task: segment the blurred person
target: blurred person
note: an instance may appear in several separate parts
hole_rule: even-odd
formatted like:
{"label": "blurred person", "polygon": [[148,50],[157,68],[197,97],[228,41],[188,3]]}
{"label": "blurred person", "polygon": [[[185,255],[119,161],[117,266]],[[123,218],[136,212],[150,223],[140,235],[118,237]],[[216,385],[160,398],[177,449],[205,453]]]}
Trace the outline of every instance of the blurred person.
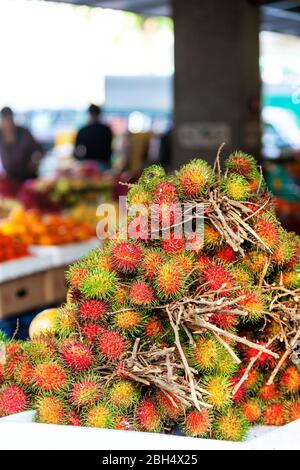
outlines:
{"label": "blurred person", "polygon": [[93,104],[88,108],[89,118],[88,125],[80,129],[77,135],[75,144],[74,157],[78,160],[82,161],[89,160],[95,160],[103,171],[111,167],[112,139],[113,136],[110,127],[101,122],[102,109],[98,106]]}
{"label": "blurred person", "polygon": [[28,129],[20,126],[16,125],[13,111],[8,107],[4,107],[1,111],[0,148],[0,154],[1,162],[5,175],[10,179],[19,183],[32,178],[36,178],[39,163],[43,155],[43,150],[41,146],[34,138]]}

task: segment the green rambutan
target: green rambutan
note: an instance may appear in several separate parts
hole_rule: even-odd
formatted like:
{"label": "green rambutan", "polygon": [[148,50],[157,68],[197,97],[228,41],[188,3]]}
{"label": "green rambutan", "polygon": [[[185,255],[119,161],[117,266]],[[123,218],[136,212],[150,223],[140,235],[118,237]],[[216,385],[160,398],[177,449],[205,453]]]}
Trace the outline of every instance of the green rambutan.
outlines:
{"label": "green rambutan", "polygon": [[195,159],[182,166],[180,170],[176,174],[178,181],[180,190],[182,190],[184,194],[187,198],[196,198],[202,194],[209,185],[213,182],[214,178],[213,171],[207,162],[201,159]]}
{"label": "green rambutan", "polygon": [[165,393],[162,389],[157,389],[155,395],[155,399],[158,406],[164,416],[173,421],[176,421],[183,414],[184,410],[179,400],[173,395],[169,393]]}
{"label": "green rambutan", "polygon": [[207,396],[207,400],[215,409],[220,410],[228,406],[231,402],[231,385],[230,381],[226,376],[222,376],[217,374],[212,374],[214,375],[207,376],[203,379],[204,387],[210,395]]}
{"label": "green rambutan", "polygon": [[88,374],[78,378],[71,388],[69,394],[69,400],[71,404],[79,408],[92,404],[100,400],[101,394],[99,383],[96,375]]}
{"label": "green rambutan", "polygon": [[98,322],[104,317],[108,310],[108,306],[107,305],[104,301],[98,300],[85,300],[80,306],[78,311],[78,315],[80,319],[80,320],[88,322]]}
{"label": "green rambutan", "polygon": [[257,221],[253,228],[253,229],[262,241],[271,249],[275,248],[279,242],[279,234],[278,223],[274,217],[267,214],[263,214]]}
{"label": "green rambutan", "polygon": [[234,287],[234,281],[230,271],[223,266],[215,264],[210,264],[205,269],[202,274],[204,282],[208,283],[209,289],[216,291],[220,291],[220,295],[229,295],[230,289]]}
{"label": "green rambutan", "polygon": [[286,424],[286,411],[285,404],[282,402],[277,402],[275,403],[267,404],[262,418],[262,422],[266,425],[279,426]]}
{"label": "green rambutan", "polygon": [[292,400],[288,405],[288,421],[294,421],[300,419],[300,399],[295,399],[297,400]]}
{"label": "green rambutan", "polygon": [[162,323],[159,318],[154,316],[147,321],[144,327],[144,329],[146,337],[154,339],[160,336],[164,333],[164,327]]}
{"label": "green rambutan", "polygon": [[124,240],[120,240],[115,242],[112,246],[111,251],[112,260],[114,268],[118,271],[125,273],[131,273],[135,271],[140,261],[142,252],[140,246],[132,242],[129,242]]}
{"label": "green rambutan", "polygon": [[105,359],[114,361],[118,360],[122,356],[125,351],[126,347],[126,342],[124,338],[117,332],[112,330],[110,330],[103,333],[100,337],[98,345],[99,346],[99,350],[102,355]]}
{"label": "green rambutan", "polygon": [[54,358],[57,353],[57,343],[55,338],[50,334],[45,335],[40,335],[31,340],[32,341],[25,342],[23,347],[30,360],[31,363],[43,360],[46,358]]}
{"label": "green rambutan", "polygon": [[178,238],[177,239],[173,233],[171,233],[168,238],[163,238],[161,242],[161,248],[166,252],[169,254],[173,254],[183,252],[185,249],[186,243],[184,237]]}
{"label": "green rambutan", "polygon": [[147,307],[151,306],[154,302],[155,300],[155,296],[154,291],[150,284],[144,281],[139,281],[137,280],[132,283],[129,293],[129,297],[132,304],[138,306],[143,307]]}
{"label": "green rambutan", "polygon": [[115,273],[107,271],[102,268],[96,268],[90,272],[84,280],[80,287],[80,291],[82,292],[84,296],[90,299],[97,299],[104,300],[108,299],[113,296],[118,286],[117,278]]}
{"label": "green rambutan", "polygon": [[257,171],[257,166],[255,158],[252,156],[240,151],[236,151],[229,156],[225,164],[229,171],[246,177],[251,177],[252,173]]}
{"label": "green rambutan", "polygon": [[81,331],[84,337],[88,343],[95,343],[99,338],[101,334],[105,332],[105,327],[102,325],[97,324],[93,323],[89,323],[81,326]]}
{"label": "green rambutan", "polygon": [[239,201],[244,201],[248,199],[250,194],[249,185],[245,177],[235,174],[231,174],[223,180],[222,185],[223,192],[225,193],[228,198]]}
{"label": "green rambutan", "polygon": [[266,254],[261,251],[257,250],[252,250],[248,251],[243,261],[244,261],[245,264],[253,273],[258,275],[262,273],[265,267],[266,263],[268,263],[269,262],[268,257]]}
{"label": "green rambutan", "polygon": [[70,285],[76,289],[80,289],[84,281],[87,277],[89,273],[89,271],[85,265],[80,261],[71,265],[66,273],[66,278]]}
{"label": "green rambutan", "polygon": [[139,180],[139,185],[140,185],[146,189],[148,191],[152,191],[156,189],[159,184],[164,182],[166,178],[166,174],[164,168],[159,165],[155,164],[150,166],[145,169],[144,170]]}
{"label": "green rambutan", "polygon": [[234,408],[230,408],[220,415],[216,417],[214,425],[215,429],[215,434],[218,439],[222,439],[232,441],[239,441],[243,440],[246,436],[248,431],[249,426],[246,420],[243,416],[240,411]]}
{"label": "green rambutan", "polygon": [[140,263],[141,270],[147,280],[152,280],[155,275],[158,268],[161,264],[163,261],[163,255],[161,251],[156,249],[148,248],[150,249],[145,250]]}
{"label": "green rambutan", "polygon": [[219,346],[217,342],[211,335],[207,334],[199,336],[194,344],[190,345],[188,353],[192,363],[193,363],[194,367],[202,371],[208,371],[213,370],[218,360],[220,350]]}
{"label": "green rambutan", "polygon": [[278,399],[281,395],[276,384],[274,383],[273,383],[269,385],[265,384],[260,387],[258,391],[258,396],[264,401],[269,402]]}
{"label": "green rambutan", "polygon": [[226,244],[226,245],[221,246],[214,254],[215,259],[222,262],[228,263],[232,263],[236,260],[237,256],[237,254],[233,249],[232,247]]}
{"label": "green rambutan", "polygon": [[12,384],[8,384],[3,386],[0,390],[0,417],[1,417],[21,412],[26,410],[28,405],[28,398],[24,390],[20,387],[16,385]]}
{"label": "green rambutan", "polygon": [[243,414],[247,421],[252,424],[258,422],[260,419],[262,415],[262,405],[260,401],[254,398],[248,398],[243,404],[242,402],[241,409]]}
{"label": "green rambutan", "polygon": [[282,375],[280,383],[282,388],[287,393],[295,394],[300,391],[300,372],[298,368],[294,365],[289,365],[285,370]]}
{"label": "green rambutan", "polygon": [[237,365],[233,360],[231,356],[226,350],[225,348],[221,347],[220,348],[220,352],[219,352],[217,361],[216,365],[216,369],[220,374],[228,376],[233,374],[237,369]]}
{"label": "green rambutan", "polygon": [[67,381],[67,374],[63,367],[57,362],[50,359],[45,361],[41,362],[34,367],[33,376],[33,383],[34,387],[41,391],[48,392],[52,392],[60,390],[66,385]]}
{"label": "green rambutan", "polygon": [[122,380],[113,384],[110,388],[108,393],[110,402],[116,409],[124,411],[128,410],[134,406],[138,402],[140,398],[140,392],[137,387],[132,381],[126,380]]}
{"label": "green rambutan", "polygon": [[164,263],[160,266],[155,279],[155,284],[156,292],[158,297],[165,300],[174,299],[181,297],[183,292],[185,283],[184,284],[185,277],[184,273],[175,261],[171,260]]}
{"label": "green rambutan", "polygon": [[200,411],[198,410],[192,410],[187,413],[183,428],[185,435],[195,437],[203,437],[208,433],[210,429],[211,421],[209,413],[206,408]]}
{"label": "green rambutan", "polygon": [[240,286],[247,285],[252,285],[253,283],[254,278],[253,277],[253,273],[245,263],[242,263],[238,262],[240,263],[234,265],[230,267],[230,271],[236,283],[236,285]]}
{"label": "green rambutan", "polygon": [[222,242],[222,237],[219,231],[214,228],[211,224],[205,222],[204,227],[204,244],[206,247],[213,248],[220,246]]}
{"label": "green rambutan", "polygon": [[85,415],[84,420],[84,424],[89,427],[104,428],[112,429],[114,428],[116,416],[111,406],[104,402],[99,402],[89,408]]}
{"label": "green rambutan", "polygon": [[43,396],[38,396],[35,404],[35,408],[37,412],[37,421],[41,423],[50,424],[54,424],[58,425],[67,424],[67,414],[64,402],[56,396],[52,395],[47,395]]}
{"label": "green rambutan", "polygon": [[257,291],[253,290],[252,291],[248,290],[244,290],[240,292],[240,296],[244,296],[245,297],[238,302],[239,306],[246,310],[247,315],[242,317],[245,321],[250,322],[255,322],[259,320],[263,315],[265,308],[265,304],[264,299],[261,294]]}
{"label": "green rambutan", "polygon": [[129,334],[133,334],[137,332],[142,326],[144,321],[144,317],[142,313],[138,311],[134,310],[126,310],[115,313],[113,320],[114,328],[121,330],[124,334],[128,333]]}
{"label": "green rambutan", "polygon": [[89,347],[82,343],[69,339],[65,340],[61,346],[60,351],[61,356],[65,364],[73,371],[84,371],[88,369],[93,365],[94,359],[93,355]]}
{"label": "green rambutan", "polygon": [[143,431],[150,432],[160,432],[162,428],[163,423],[161,415],[158,410],[153,401],[149,398],[144,398],[139,404],[136,409],[136,414],[135,412],[136,419],[139,425]]}

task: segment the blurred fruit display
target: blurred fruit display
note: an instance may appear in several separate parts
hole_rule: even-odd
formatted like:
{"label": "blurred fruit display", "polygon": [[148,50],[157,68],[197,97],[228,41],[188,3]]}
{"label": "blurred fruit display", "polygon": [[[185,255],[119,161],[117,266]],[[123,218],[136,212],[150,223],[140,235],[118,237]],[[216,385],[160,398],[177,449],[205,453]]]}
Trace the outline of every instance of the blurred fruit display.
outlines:
{"label": "blurred fruit display", "polygon": [[27,246],[16,238],[0,233],[0,262],[8,261],[28,255]]}

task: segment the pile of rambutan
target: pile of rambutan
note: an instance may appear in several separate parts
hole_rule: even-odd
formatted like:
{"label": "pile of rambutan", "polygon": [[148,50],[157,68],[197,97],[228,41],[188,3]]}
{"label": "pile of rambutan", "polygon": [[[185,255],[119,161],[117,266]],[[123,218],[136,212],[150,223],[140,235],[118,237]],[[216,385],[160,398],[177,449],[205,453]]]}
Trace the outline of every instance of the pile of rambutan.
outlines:
{"label": "pile of rambutan", "polygon": [[[239,151],[229,156],[225,164],[226,171],[222,175],[217,164],[213,170],[204,160],[196,159],[184,165],[173,175],[167,175],[161,166],[153,165],[145,170],[137,184],[129,189],[128,205],[143,204],[149,209],[154,204],[154,237],[148,226],[147,237],[124,237],[124,230],[70,268],[66,276],[69,286],[67,302],[60,310],[55,331],[40,333],[26,342],[9,340],[0,334],[0,417],[34,408],[37,422],[127,430],[181,433],[188,436],[239,441],[246,437],[248,428],[256,423],[279,426],[300,418],[300,329],[299,310],[300,288],[300,239],[295,234],[286,232],[276,218],[272,202],[261,173],[253,157]],[[195,208],[200,204],[203,210],[201,230],[178,235],[174,228],[183,225],[187,202],[191,207],[189,214],[192,230],[200,217]],[[162,225],[169,214],[169,226]],[[131,212],[131,228],[136,224]]]}

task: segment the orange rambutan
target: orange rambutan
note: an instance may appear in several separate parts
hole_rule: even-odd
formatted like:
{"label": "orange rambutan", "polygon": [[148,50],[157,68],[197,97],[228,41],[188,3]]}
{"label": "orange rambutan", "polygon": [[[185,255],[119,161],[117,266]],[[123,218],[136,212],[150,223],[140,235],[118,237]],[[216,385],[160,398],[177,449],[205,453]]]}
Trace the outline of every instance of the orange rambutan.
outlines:
{"label": "orange rambutan", "polygon": [[82,262],[78,262],[70,266],[70,267],[66,274],[66,277],[70,285],[76,289],[79,289],[82,285],[85,279],[88,275],[89,273],[88,269],[84,266]]}
{"label": "orange rambutan", "polygon": [[109,360],[118,360],[122,356],[125,351],[126,347],[126,343],[124,339],[118,332],[111,330],[105,332],[100,336],[99,343],[99,350],[103,357]]}
{"label": "orange rambutan", "polygon": [[163,261],[163,256],[162,252],[156,249],[148,249],[144,254],[142,258],[140,263],[141,269],[145,276],[147,280],[152,280],[155,275],[158,268],[161,264]]}
{"label": "orange rambutan", "polygon": [[106,428],[110,429],[114,428],[115,422],[116,416],[115,418],[115,413],[112,408],[107,403],[99,402],[89,408],[84,417],[85,425],[91,427],[102,428]]}
{"label": "orange rambutan", "polygon": [[238,305],[246,310],[247,315],[242,317],[245,321],[250,322],[255,322],[259,320],[263,315],[265,308],[265,303],[263,298],[261,294],[253,290],[252,291],[248,290],[244,290],[240,292],[240,296],[244,297],[243,299],[239,300]]}
{"label": "orange rambutan", "polygon": [[126,310],[118,312],[114,315],[113,322],[115,327],[125,333],[130,333],[130,334],[134,333],[142,326],[144,319],[142,313],[138,311],[134,310]]}
{"label": "orange rambutan", "polygon": [[78,313],[80,319],[84,321],[91,322],[96,321],[96,322],[102,319],[106,313],[107,313],[108,309],[106,302],[99,300],[86,300],[80,305]]}
{"label": "orange rambutan", "polygon": [[213,248],[218,246],[221,245],[222,241],[222,237],[219,231],[214,228],[215,227],[208,223],[204,223],[204,245],[208,247],[213,247]]}
{"label": "orange rambutan", "polygon": [[68,367],[74,371],[83,371],[89,369],[93,364],[94,360],[93,355],[89,347],[83,343],[72,340],[67,340],[63,342],[63,343],[60,349],[60,353],[62,358],[64,362]]}
{"label": "orange rambutan", "polygon": [[278,399],[281,395],[276,384],[274,383],[273,383],[269,385],[265,384],[260,387],[258,391],[258,397],[267,402]]}
{"label": "orange rambutan", "polygon": [[297,266],[296,267],[296,268],[292,270],[284,270],[279,272],[277,277],[277,281],[279,284],[284,286],[290,289],[296,289],[300,287],[300,272]]}
{"label": "orange rambutan", "polygon": [[228,295],[232,287],[234,287],[234,281],[232,276],[230,272],[223,266],[215,264],[211,264],[206,267],[202,274],[204,282],[208,283],[209,289],[216,291],[220,291],[220,295]]}
{"label": "orange rambutan", "polygon": [[137,407],[136,412],[136,419],[142,430],[148,432],[159,432],[161,429],[163,424],[161,416],[153,401],[149,398],[144,398]]}
{"label": "orange rambutan", "polygon": [[247,421],[252,424],[258,422],[262,415],[262,405],[259,401],[259,400],[252,398],[250,398],[244,402],[241,406],[242,411]]}
{"label": "orange rambutan", "polygon": [[57,391],[61,389],[66,385],[67,381],[67,374],[63,367],[57,362],[53,360],[49,359],[49,360],[41,362],[35,366],[33,373],[33,386],[42,391],[47,392]]}
{"label": "orange rambutan", "polygon": [[132,242],[126,241],[121,240],[114,243],[111,250],[113,265],[115,269],[121,272],[126,273],[134,272],[136,269],[140,261],[142,252],[140,246]]}
{"label": "orange rambutan", "polygon": [[197,259],[196,261],[196,265],[200,273],[209,266],[213,264],[211,258],[208,256],[201,254],[200,254]]}
{"label": "orange rambutan", "polygon": [[288,420],[290,421],[294,421],[300,419],[300,399],[295,399],[297,400],[292,400],[288,405]]}
{"label": "orange rambutan", "polygon": [[257,170],[257,166],[255,158],[252,156],[240,151],[236,151],[227,158],[226,164],[226,168],[228,168],[230,172],[241,175],[247,177],[249,177],[254,174]]}
{"label": "orange rambutan", "polygon": [[52,395],[42,396],[37,398],[35,406],[37,413],[37,421],[41,423],[50,424],[62,425],[67,423],[67,415],[64,402],[56,396]]}
{"label": "orange rambutan", "polygon": [[155,317],[153,317],[147,321],[144,327],[145,335],[150,338],[153,338],[163,334],[164,332],[164,327],[162,323],[159,318]]}
{"label": "orange rambutan", "polygon": [[176,176],[177,176],[180,188],[184,194],[188,198],[195,198],[201,195],[208,185],[213,181],[214,177],[212,169],[206,161],[199,159],[195,159],[182,166]]}
{"label": "orange rambutan", "polygon": [[16,385],[12,384],[4,385],[0,390],[0,417],[1,417],[25,411],[28,405],[28,398],[24,390],[20,387]]}
{"label": "orange rambutan", "polygon": [[294,394],[300,391],[300,372],[298,368],[294,365],[289,365],[285,370],[282,375],[281,380],[281,385],[285,392]]}
{"label": "orange rambutan", "polygon": [[[262,383],[264,377],[261,371],[255,367],[252,367],[250,371],[247,373],[247,377],[244,382],[244,387],[245,387],[247,391],[254,392],[259,388]],[[246,370],[246,366],[241,366],[238,372],[240,378],[243,376]]]}
{"label": "orange rambutan", "polygon": [[187,274],[191,273],[192,269],[194,268],[195,260],[193,255],[182,252],[183,253],[175,254],[172,258],[172,259],[182,270],[185,274]]}
{"label": "orange rambutan", "polygon": [[276,226],[276,221],[273,216],[269,216],[265,214],[259,218],[253,228],[253,229],[262,241],[271,249],[275,248],[278,244],[279,240],[279,232],[277,224]]}
{"label": "orange rambutan", "polygon": [[275,402],[277,403],[272,403],[267,405],[266,407],[262,418],[263,424],[267,425],[280,426],[286,424],[286,408],[284,403],[282,402]]}
{"label": "orange rambutan", "polygon": [[184,410],[179,400],[173,395],[169,393],[164,393],[162,389],[157,389],[155,394],[155,398],[159,408],[164,415],[169,419],[175,421],[181,416]]}
{"label": "orange rambutan", "polygon": [[256,250],[249,250],[244,258],[244,262],[249,269],[255,274],[259,274],[263,271],[265,266],[268,261],[268,256],[264,253],[262,251]]}
{"label": "orange rambutan", "polygon": [[93,404],[101,398],[99,383],[96,376],[91,375],[83,376],[73,384],[69,394],[69,400],[71,404],[77,407],[82,407]]}
{"label": "orange rambutan", "polygon": [[151,285],[146,282],[142,281],[134,281],[132,284],[129,292],[129,296],[131,303],[137,306],[146,307],[150,306],[155,301],[155,297],[153,287],[152,289]]}
{"label": "orange rambutan", "polygon": [[23,361],[25,362],[21,362],[16,366],[14,376],[17,383],[24,386],[28,386],[32,383],[33,373],[34,367],[32,363],[28,361]]}
{"label": "orange rambutan", "polygon": [[162,264],[159,269],[156,276],[155,281],[155,285],[157,296],[162,299],[173,299],[177,298],[181,296],[184,288],[184,273],[175,261],[171,260]]}
{"label": "orange rambutan", "polygon": [[197,437],[204,436],[209,432],[211,423],[210,417],[209,413],[207,409],[200,410],[202,411],[196,410],[192,410],[188,412],[183,426],[184,433],[188,436]]}

